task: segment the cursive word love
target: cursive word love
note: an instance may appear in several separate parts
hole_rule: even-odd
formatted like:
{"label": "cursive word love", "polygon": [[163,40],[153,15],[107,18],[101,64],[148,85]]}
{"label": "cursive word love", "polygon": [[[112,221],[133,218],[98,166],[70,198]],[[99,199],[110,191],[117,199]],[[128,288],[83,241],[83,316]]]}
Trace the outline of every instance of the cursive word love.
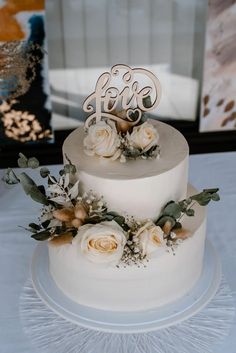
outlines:
{"label": "cursive word love", "polygon": [[[103,118],[107,118],[118,121],[125,119],[115,116],[112,111],[120,109],[126,112],[126,118],[133,126],[139,123],[143,111],[151,111],[157,106],[160,100],[161,92],[161,88],[160,83],[156,76],[149,71],[144,69],[136,68],[133,69],[125,65],[114,65],[112,68],[110,73],[106,72],[101,75],[97,81],[95,91],[84,101],[83,110],[91,114],[86,121],[85,126],[88,127],[93,120],[99,121]],[[135,74],[140,74],[149,78],[150,85],[141,88],[140,83],[135,78]],[[126,72],[121,77],[121,82],[124,87],[120,90],[116,87],[112,86],[112,79],[119,76],[122,70]],[[144,104],[145,98],[149,97],[153,96],[153,102],[146,106]]]}

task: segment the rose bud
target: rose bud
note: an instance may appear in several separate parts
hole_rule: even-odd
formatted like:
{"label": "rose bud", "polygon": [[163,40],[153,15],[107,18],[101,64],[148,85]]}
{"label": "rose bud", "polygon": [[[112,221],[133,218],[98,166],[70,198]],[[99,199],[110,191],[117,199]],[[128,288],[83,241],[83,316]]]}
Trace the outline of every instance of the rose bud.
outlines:
{"label": "rose bud", "polygon": [[131,123],[125,120],[119,120],[121,121],[116,121],[116,125],[118,133],[119,132],[126,133],[131,127],[132,126]]}
{"label": "rose bud", "polygon": [[190,237],[191,236],[191,232],[183,228],[178,229],[174,230],[175,235],[176,233],[176,238],[179,239],[185,240],[186,239]]}
{"label": "rose bud", "polygon": [[61,208],[63,209],[54,210],[53,213],[54,218],[58,219],[58,220],[63,222],[67,222],[71,221],[74,217],[74,209],[72,208]]}
{"label": "rose bud", "polygon": [[130,129],[132,125],[131,124],[127,119],[127,114],[126,110],[120,110],[122,111],[115,110],[111,113],[121,119],[118,121],[116,121],[116,127],[118,132],[125,133]]}
{"label": "rose bud", "polygon": [[71,242],[73,238],[72,233],[68,232],[69,233],[64,233],[60,235],[55,237],[51,240],[50,241],[51,244],[57,246],[58,246],[66,244],[71,243]]}
{"label": "rose bud", "polygon": [[75,207],[74,213],[75,217],[81,220],[82,221],[84,221],[87,216],[87,213],[84,206],[81,204],[77,205]]}
{"label": "rose bud", "polygon": [[82,221],[79,219],[78,218],[74,218],[71,222],[72,226],[76,228],[78,228],[82,225]]}
{"label": "rose bud", "polygon": [[169,221],[167,220],[162,228],[163,232],[167,235],[169,235],[173,226],[171,221]]}

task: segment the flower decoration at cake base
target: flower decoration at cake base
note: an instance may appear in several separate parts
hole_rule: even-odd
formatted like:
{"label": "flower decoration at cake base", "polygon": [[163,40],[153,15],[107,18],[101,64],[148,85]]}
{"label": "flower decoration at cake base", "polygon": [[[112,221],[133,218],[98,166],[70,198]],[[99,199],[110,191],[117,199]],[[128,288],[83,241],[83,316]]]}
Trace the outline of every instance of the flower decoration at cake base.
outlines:
{"label": "flower decoration at cake base", "polygon": [[137,233],[135,235],[135,239],[136,237],[139,241],[141,247],[142,255],[145,256],[145,255],[149,257],[149,256],[154,255],[165,249],[166,245],[166,243],[164,239],[164,233],[160,226],[155,225],[152,221],[148,221],[148,222],[138,229]]}
{"label": "flower decoration at cake base", "polygon": [[105,221],[94,225],[89,224],[82,226],[73,240],[73,245],[78,245],[78,251],[80,255],[82,254],[89,260],[95,263],[104,263],[113,265],[117,265],[120,261],[122,257],[125,244],[127,240],[124,232],[122,228],[114,221]]}

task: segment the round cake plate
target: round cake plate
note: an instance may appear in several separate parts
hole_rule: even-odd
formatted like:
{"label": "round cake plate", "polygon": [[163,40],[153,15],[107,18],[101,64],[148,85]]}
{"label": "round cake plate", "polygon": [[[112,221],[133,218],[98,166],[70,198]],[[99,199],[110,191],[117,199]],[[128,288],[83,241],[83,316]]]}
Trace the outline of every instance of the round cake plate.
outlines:
{"label": "round cake plate", "polygon": [[51,309],[63,318],[83,327],[106,332],[121,333],[136,333],[153,331],[171,326],[189,318],[205,307],[215,295],[221,280],[221,263],[218,254],[211,243],[207,240],[206,245],[202,275],[195,286],[182,298],[170,304],[145,311],[131,312],[120,312],[100,310],[80,305],[73,301],[63,294],[56,285],[51,276],[49,270],[47,245],[43,243],[37,246],[33,255],[31,269],[33,286],[36,292],[43,302]]}

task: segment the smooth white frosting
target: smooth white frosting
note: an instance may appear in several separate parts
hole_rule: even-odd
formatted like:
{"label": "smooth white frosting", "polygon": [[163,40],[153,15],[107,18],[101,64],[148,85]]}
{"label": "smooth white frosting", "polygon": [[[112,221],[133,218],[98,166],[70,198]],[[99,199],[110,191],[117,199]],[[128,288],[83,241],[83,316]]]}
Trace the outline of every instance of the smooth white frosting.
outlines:
{"label": "smooth white frosting", "polygon": [[[172,251],[160,253],[157,257],[151,258],[146,267],[128,266],[125,268],[92,263],[86,257],[79,255],[78,249],[76,243],[63,245],[58,247],[49,244],[49,256],[50,272],[58,287],[70,298],[80,304],[106,310],[125,311],[145,310],[160,306],[174,301],[188,292],[194,285],[201,275],[205,243],[205,231],[206,219],[204,207],[196,206],[196,217],[185,217],[183,221],[184,227],[192,232],[192,236],[178,245],[174,255]],[[197,191],[191,188],[189,193],[192,194]]]}
{"label": "smooth white frosting", "polygon": [[83,127],[78,128],[70,134],[64,142],[63,149],[64,162],[66,163],[65,154],[79,171],[78,176],[81,182],[81,188],[85,191],[93,190],[98,196],[103,196],[110,210],[117,211],[121,213],[131,215],[141,219],[150,218],[154,219],[158,216],[163,206],[170,200],[179,200],[185,198],[187,187],[189,150],[187,142],[181,133],[172,127],[164,123],[154,120],[150,120],[156,127],[160,137],[159,142],[161,154],[159,159],[147,160],[140,159],[134,160],[128,160],[125,164],[118,161],[104,160],[97,157],[90,157],[85,154],[83,145],[84,135]]}

